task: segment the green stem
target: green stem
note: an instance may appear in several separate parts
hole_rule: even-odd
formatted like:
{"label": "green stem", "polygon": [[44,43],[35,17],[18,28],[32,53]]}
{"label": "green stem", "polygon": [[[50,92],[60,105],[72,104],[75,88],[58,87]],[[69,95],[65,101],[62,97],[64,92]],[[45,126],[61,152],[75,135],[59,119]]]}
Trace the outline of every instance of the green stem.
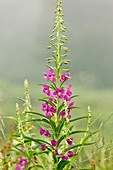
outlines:
{"label": "green stem", "polygon": [[[61,21],[60,23],[61,18],[60,11],[57,10],[58,23],[57,36],[57,56],[58,54],[57,63],[57,69],[56,67],[57,71],[56,69],[57,73],[57,82],[59,86],[60,73],[60,69],[61,55],[61,44],[60,46],[61,40],[61,33],[60,35],[61,27]],[[60,0],[59,2],[59,0],[57,1],[58,3],[57,4],[57,8],[58,8]]]}

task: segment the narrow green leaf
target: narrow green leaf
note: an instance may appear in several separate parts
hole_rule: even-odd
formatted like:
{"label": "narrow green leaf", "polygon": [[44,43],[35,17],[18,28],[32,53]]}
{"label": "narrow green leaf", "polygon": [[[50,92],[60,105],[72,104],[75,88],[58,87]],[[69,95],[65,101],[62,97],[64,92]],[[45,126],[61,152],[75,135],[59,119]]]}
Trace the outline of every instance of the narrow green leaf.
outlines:
{"label": "narrow green leaf", "polygon": [[74,134],[81,133],[86,133],[88,131],[84,131],[80,130],[82,131],[72,131],[69,135],[69,136]]}
{"label": "narrow green leaf", "polygon": [[40,113],[36,112],[25,112],[28,113],[40,116],[45,118],[48,119],[46,116]]}
{"label": "narrow green leaf", "polygon": [[55,83],[51,81],[51,82],[53,86],[55,90],[56,88],[56,84]]}
{"label": "narrow green leaf", "polygon": [[81,146],[85,146],[95,144],[95,142],[90,142],[92,143],[87,143],[74,145],[69,147],[64,150],[64,153],[70,150]]}
{"label": "narrow green leaf", "polygon": [[58,116],[60,112],[64,106],[64,101],[59,107],[57,113]]}
{"label": "narrow green leaf", "polygon": [[75,106],[73,107],[68,108],[70,109],[81,109],[79,107]]}
{"label": "narrow green leaf", "polygon": [[61,160],[58,165],[57,170],[63,170],[64,167],[70,163],[70,161]]}
{"label": "narrow green leaf", "polygon": [[51,144],[44,140],[39,139],[30,137],[24,136],[25,139],[28,139],[28,141],[33,141],[39,144],[45,143],[46,144],[50,146],[51,146]]}
{"label": "narrow green leaf", "polygon": [[71,119],[70,122],[72,122],[82,119],[87,119],[89,117],[87,116],[81,116],[83,117],[74,118],[76,119]]}
{"label": "narrow green leaf", "polygon": [[15,145],[11,145],[16,149],[11,149],[14,150],[15,150],[22,154],[26,157],[28,157],[28,155],[23,151],[16,146]]}
{"label": "narrow green leaf", "polygon": [[[82,133],[86,133],[88,131],[74,131],[70,133],[69,134],[70,137],[72,134]],[[58,141],[58,147],[59,145],[62,141],[62,140],[66,138],[66,135],[64,135],[60,137]]]}
{"label": "narrow green leaf", "polygon": [[71,98],[71,99],[79,96],[80,95],[73,95]]}
{"label": "narrow green leaf", "polygon": [[12,116],[3,116],[4,119],[10,119],[13,120],[17,125],[18,122],[16,118]]}
{"label": "narrow green leaf", "polygon": [[82,143],[84,144],[86,141],[99,131],[101,129],[96,130],[98,131],[91,132],[85,137]]}
{"label": "narrow green leaf", "polygon": [[69,132],[72,131],[72,130],[74,126],[73,124],[69,129]]}
{"label": "narrow green leaf", "polygon": [[[41,169],[39,168],[43,169],[43,166],[38,164],[38,165],[35,166],[36,167],[39,169]],[[27,169],[30,170],[34,168],[35,167],[33,166],[32,166]]]}
{"label": "narrow green leaf", "polygon": [[26,122],[43,122],[49,124],[51,123],[46,119],[32,119]]}
{"label": "narrow green leaf", "polygon": [[54,121],[50,119],[49,120],[50,123],[49,123],[54,131],[55,133],[56,131],[56,125]]}
{"label": "narrow green leaf", "polygon": [[38,152],[34,154],[36,155],[40,155],[46,153],[44,154],[48,154],[48,151],[44,151],[42,152]]}
{"label": "narrow green leaf", "polygon": [[61,120],[56,129],[57,137],[59,136],[63,127],[64,123],[66,120],[65,118]]}
{"label": "narrow green leaf", "polygon": [[59,145],[62,141],[62,140],[66,138],[66,135],[64,135],[59,138],[57,146],[59,146]]}
{"label": "narrow green leaf", "polygon": [[48,103],[52,106],[57,106],[53,103],[48,101],[49,100],[43,99],[39,99],[39,101],[42,101]]}

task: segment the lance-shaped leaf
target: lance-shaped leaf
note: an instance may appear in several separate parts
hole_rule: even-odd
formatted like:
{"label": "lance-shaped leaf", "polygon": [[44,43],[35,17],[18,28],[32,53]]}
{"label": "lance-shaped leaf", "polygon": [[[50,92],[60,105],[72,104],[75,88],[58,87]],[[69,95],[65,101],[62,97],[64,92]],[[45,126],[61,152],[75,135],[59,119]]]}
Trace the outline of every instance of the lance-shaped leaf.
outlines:
{"label": "lance-shaped leaf", "polygon": [[87,143],[74,145],[69,147],[64,150],[64,153],[72,149],[77,148],[81,146],[85,146],[95,144],[95,142],[90,142],[92,143]]}
{"label": "lance-shaped leaf", "polygon": [[81,109],[79,107],[75,106],[71,107],[67,108],[69,109]]}
{"label": "lance-shaped leaf", "polygon": [[73,132],[69,133],[69,136],[74,134],[81,133],[86,133],[87,131],[82,130],[80,131],[71,131]]}
{"label": "lance-shaped leaf", "polygon": [[90,138],[100,130],[99,128],[97,131],[91,132],[83,139],[82,144],[83,144]]}
{"label": "lance-shaped leaf", "polygon": [[71,98],[71,99],[79,96],[80,95],[73,95]]}
{"label": "lance-shaped leaf", "polygon": [[88,116],[81,116],[83,117],[78,117],[70,120],[70,122],[72,122],[83,119],[88,119]]}
{"label": "lance-shaped leaf", "polygon": [[47,151],[42,151],[44,152],[40,151],[42,152],[34,152],[34,155],[40,155],[45,153],[46,154],[50,153]]}
{"label": "lance-shaped leaf", "polygon": [[61,120],[56,129],[57,138],[59,136],[63,127],[64,123],[66,120],[65,118]]}
{"label": "lance-shaped leaf", "polygon": [[51,105],[52,106],[57,106],[52,102],[47,101],[49,100],[43,99],[39,99],[39,101],[42,101],[47,103]]}
{"label": "lance-shaped leaf", "polygon": [[[56,131],[56,125],[54,121],[48,118],[42,114],[35,112],[30,112],[28,113],[36,114],[36,115],[44,117],[44,119],[32,119],[27,122],[41,122],[42,120],[42,122],[46,123],[51,126],[55,133]],[[45,118],[46,118],[46,119],[45,120]]]}
{"label": "lance-shaped leaf", "polygon": [[[68,137],[74,134],[82,133],[86,133],[88,131],[74,131],[70,133],[69,133]],[[58,147],[59,145],[62,141],[62,140],[66,138],[66,135],[64,135],[60,137],[58,141]]]}
{"label": "lance-shaped leaf", "polygon": [[27,139],[27,142],[35,141],[33,142],[40,144],[44,143],[51,147],[51,144],[48,142],[44,140],[36,138],[28,137],[29,136],[24,136],[24,139]]}
{"label": "lance-shaped leaf", "polygon": [[45,118],[48,119],[46,116],[41,113],[35,112],[27,112],[25,113],[30,113],[31,114],[40,116]]}
{"label": "lance-shaped leaf", "polygon": [[4,119],[10,119],[13,120],[17,125],[18,122],[16,118],[12,116],[3,116]]}
{"label": "lance-shaped leaf", "polygon": [[28,157],[27,153],[24,151],[23,151],[16,146],[17,145],[12,145],[14,149],[10,149],[13,151],[15,151],[15,150],[20,153],[26,157]]}
{"label": "lance-shaped leaf", "polygon": [[56,89],[56,84],[50,80],[51,83],[50,88],[52,86],[53,89]]}
{"label": "lance-shaped leaf", "polygon": [[60,112],[64,106],[64,101],[59,107],[57,113],[58,116]]}
{"label": "lance-shaped leaf", "polygon": [[69,161],[61,160],[58,165],[57,170],[63,170],[65,166],[69,164],[71,162]]}
{"label": "lance-shaped leaf", "polygon": [[[38,164],[39,165],[35,165],[36,168],[37,166],[37,170],[39,169],[43,169],[43,166]],[[27,169],[30,170],[31,170],[35,167],[33,166],[32,166]]]}
{"label": "lance-shaped leaf", "polygon": [[26,122],[43,122],[49,124],[51,123],[46,119],[32,119]]}
{"label": "lance-shaped leaf", "polygon": [[51,126],[54,132],[56,132],[56,125],[54,121],[50,119],[49,118],[49,123]]}

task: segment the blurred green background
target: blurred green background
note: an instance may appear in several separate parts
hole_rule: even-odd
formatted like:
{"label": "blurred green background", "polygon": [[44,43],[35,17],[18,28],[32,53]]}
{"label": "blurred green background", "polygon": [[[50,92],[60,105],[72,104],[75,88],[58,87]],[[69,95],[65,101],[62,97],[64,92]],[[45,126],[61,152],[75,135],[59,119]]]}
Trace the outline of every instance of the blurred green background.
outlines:
{"label": "blurred green background", "polygon": [[[82,109],[76,111],[73,115],[87,113],[87,106],[91,106],[94,117],[100,116],[97,121],[96,126],[105,121],[113,112],[113,21],[113,0],[63,0],[63,10],[65,14],[65,24],[67,27],[67,33],[69,40],[67,44],[70,50],[68,57],[72,60],[70,69],[72,77],[71,81],[73,84],[73,91],[81,96],[75,100],[76,104]],[[15,104],[18,100],[17,97],[23,97],[23,82],[26,77],[29,81],[31,92],[31,96],[34,107],[38,110],[40,106],[37,99],[41,96],[41,89],[37,84],[44,82],[43,75],[43,71],[45,71],[46,58],[49,57],[49,51],[45,48],[49,43],[49,36],[51,33],[54,17],[53,12],[55,8],[55,0],[9,0],[0,0],[0,115],[15,115]],[[103,130],[107,139],[112,140],[113,133],[111,129],[113,124],[113,117],[111,117],[105,125]],[[6,127],[6,132],[8,131]]]}

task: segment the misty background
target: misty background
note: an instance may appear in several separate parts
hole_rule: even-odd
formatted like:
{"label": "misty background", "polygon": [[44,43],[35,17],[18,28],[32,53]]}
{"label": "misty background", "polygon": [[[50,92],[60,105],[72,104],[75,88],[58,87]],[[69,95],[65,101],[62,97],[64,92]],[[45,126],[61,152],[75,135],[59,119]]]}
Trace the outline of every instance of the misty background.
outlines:
{"label": "misty background", "polygon": [[[51,33],[54,18],[55,0],[16,0],[0,0],[0,79],[8,81],[14,83],[18,83],[22,84],[25,78],[26,78],[32,82],[38,82],[42,81],[43,71],[45,69],[46,59],[49,55],[49,51],[45,48],[49,43],[49,36]],[[63,0],[63,10],[65,14],[65,24],[67,27],[67,34],[69,38],[67,45],[70,50],[68,57],[72,60],[71,65],[71,72],[73,77],[73,81],[79,84],[86,85],[90,85],[96,88],[113,88],[113,0]]]}

